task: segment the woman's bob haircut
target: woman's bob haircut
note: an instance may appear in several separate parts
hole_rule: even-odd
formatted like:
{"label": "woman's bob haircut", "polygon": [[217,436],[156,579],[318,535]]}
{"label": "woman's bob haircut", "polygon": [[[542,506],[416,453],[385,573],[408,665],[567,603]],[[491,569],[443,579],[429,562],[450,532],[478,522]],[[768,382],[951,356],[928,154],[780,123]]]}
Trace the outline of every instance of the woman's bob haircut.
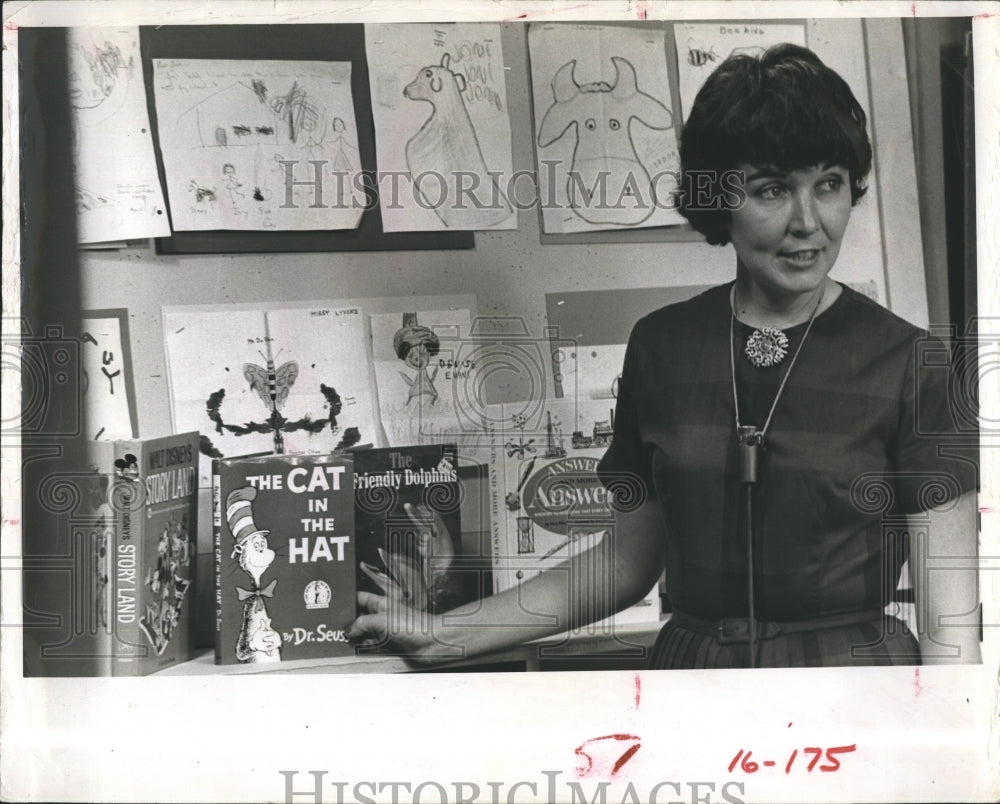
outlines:
{"label": "woman's bob haircut", "polygon": [[864,195],[873,152],[866,130],[866,115],[846,82],[811,51],[798,45],[780,44],[758,56],[731,55],[713,71],[697,95],[681,134],[680,159],[682,177],[677,209],[713,246],[729,243],[729,211],[737,194],[743,200],[742,192],[734,194],[722,175],[745,164],[787,171],[828,164],[845,168],[849,174],[853,205]]}

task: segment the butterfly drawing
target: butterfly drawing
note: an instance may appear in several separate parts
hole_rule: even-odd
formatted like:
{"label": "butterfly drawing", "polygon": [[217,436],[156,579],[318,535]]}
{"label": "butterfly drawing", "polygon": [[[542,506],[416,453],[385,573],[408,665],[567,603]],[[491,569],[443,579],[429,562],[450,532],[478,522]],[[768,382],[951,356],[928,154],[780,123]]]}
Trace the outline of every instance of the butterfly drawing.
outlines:
{"label": "butterfly drawing", "polygon": [[[299,363],[293,359],[276,367],[269,345],[266,356],[259,351],[267,366],[244,362],[242,369],[244,377],[252,390],[256,392],[269,412],[266,419],[261,422],[252,421],[239,424],[224,421],[221,408],[225,397],[224,388],[212,393],[206,401],[206,414],[215,425],[215,432],[242,436],[267,433],[273,434],[274,454],[285,454],[284,433],[302,431],[313,435],[327,429],[334,433],[340,432],[336,420],[342,409],[341,397],[334,387],[323,383],[319,383],[319,390],[324,399],[328,414],[315,420],[309,413],[290,422],[281,412],[299,375]],[[357,427],[348,427],[343,432],[338,448],[351,446],[362,439]],[[223,457],[223,453],[203,433],[201,451],[211,457]]]}
{"label": "butterfly drawing", "polygon": [[269,410],[276,411],[282,408],[299,373],[298,363],[294,361],[287,361],[275,369],[275,361],[261,354],[267,364],[266,368],[253,363],[245,363],[243,367],[244,376],[250,386],[260,397]]}

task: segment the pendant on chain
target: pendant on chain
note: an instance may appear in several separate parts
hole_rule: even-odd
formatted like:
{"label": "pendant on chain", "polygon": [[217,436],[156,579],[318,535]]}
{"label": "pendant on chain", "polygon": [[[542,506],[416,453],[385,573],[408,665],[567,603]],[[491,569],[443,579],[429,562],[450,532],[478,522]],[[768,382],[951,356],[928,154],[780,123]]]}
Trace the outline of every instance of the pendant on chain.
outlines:
{"label": "pendant on chain", "polygon": [[771,327],[764,327],[755,330],[748,339],[744,351],[751,364],[758,368],[763,368],[778,365],[786,357],[789,343],[788,338],[782,330]]}

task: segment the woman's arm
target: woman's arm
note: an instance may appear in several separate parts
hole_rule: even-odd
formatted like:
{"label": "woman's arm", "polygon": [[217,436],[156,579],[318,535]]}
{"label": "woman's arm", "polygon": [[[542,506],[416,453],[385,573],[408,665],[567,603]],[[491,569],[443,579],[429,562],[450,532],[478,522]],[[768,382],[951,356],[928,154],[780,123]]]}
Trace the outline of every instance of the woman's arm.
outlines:
{"label": "woman's arm", "polygon": [[911,582],[915,594],[917,622],[923,664],[964,664],[980,662],[978,573],[976,511],[977,497],[973,489],[947,505],[909,517]]}
{"label": "woman's arm", "polygon": [[431,615],[409,609],[394,597],[359,593],[359,603],[371,613],[361,615],[348,629],[348,638],[354,643],[391,645],[396,651],[419,663],[450,660],[501,649],[562,632],[611,615],[637,602],[654,586],[663,570],[665,556],[662,519],[656,502],[646,502],[633,513],[616,513],[614,531],[591,548],[516,587],[440,615]]}

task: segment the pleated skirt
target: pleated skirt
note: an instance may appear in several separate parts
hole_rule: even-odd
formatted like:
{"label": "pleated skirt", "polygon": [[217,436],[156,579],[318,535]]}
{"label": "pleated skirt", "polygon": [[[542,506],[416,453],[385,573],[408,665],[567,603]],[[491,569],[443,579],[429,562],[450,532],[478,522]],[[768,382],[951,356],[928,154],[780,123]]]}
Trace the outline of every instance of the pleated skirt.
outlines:
{"label": "pleated skirt", "polygon": [[[919,643],[903,621],[888,616],[883,620],[784,634],[758,641],[756,668],[921,665]],[[720,644],[716,637],[687,629],[668,621],[660,631],[649,656],[649,669],[721,669],[750,667],[748,643]]]}

